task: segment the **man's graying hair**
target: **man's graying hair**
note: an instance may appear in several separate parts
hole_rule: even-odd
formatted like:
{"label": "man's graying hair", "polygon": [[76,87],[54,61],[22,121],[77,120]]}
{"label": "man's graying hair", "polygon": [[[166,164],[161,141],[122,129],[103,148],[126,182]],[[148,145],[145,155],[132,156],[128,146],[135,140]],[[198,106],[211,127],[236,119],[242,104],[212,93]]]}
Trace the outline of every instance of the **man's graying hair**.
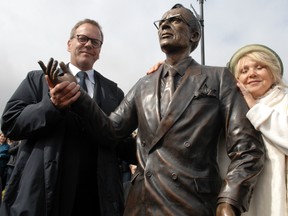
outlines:
{"label": "man's graying hair", "polygon": [[103,36],[102,28],[98,22],[94,20],[90,19],[85,19],[83,20],[82,20],[76,23],[72,29],[70,35],[70,39],[74,38],[75,37],[75,33],[78,27],[84,24],[88,23],[95,26],[100,30],[102,44],[104,40],[104,34]]}
{"label": "man's graying hair", "polygon": [[191,15],[191,17],[184,17],[185,21],[187,21],[189,23],[190,29],[192,33],[197,32],[199,33],[199,40],[195,42],[191,45],[191,50],[190,52],[194,51],[197,47],[201,37],[201,27],[199,21],[191,10],[185,7],[181,4],[176,4],[170,9],[182,8],[188,11]]}
{"label": "man's graying hair", "polygon": [[191,30],[196,31],[200,33],[201,32],[201,28],[200,24],[198,20],[194,14],[191,10],[185,7],[181,4],[176,4],[170,9],[182,8],[187,10],[191,15],[191,17],[184,17],[185,19],[189,24],[191,28]]}

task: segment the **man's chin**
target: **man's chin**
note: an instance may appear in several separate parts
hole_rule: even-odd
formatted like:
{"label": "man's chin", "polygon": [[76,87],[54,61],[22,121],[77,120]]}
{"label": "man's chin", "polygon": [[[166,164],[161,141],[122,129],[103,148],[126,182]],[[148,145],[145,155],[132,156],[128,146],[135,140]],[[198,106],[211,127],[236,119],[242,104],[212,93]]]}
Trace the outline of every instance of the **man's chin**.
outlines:
{"label": "man's chin", "polygon": [[170,53],[179,52],[179,46],[175,46],[174,44],[170,43],[166,42],[168,43],[161,43],[160,46],[161,46],[161,50],[165,53]]}

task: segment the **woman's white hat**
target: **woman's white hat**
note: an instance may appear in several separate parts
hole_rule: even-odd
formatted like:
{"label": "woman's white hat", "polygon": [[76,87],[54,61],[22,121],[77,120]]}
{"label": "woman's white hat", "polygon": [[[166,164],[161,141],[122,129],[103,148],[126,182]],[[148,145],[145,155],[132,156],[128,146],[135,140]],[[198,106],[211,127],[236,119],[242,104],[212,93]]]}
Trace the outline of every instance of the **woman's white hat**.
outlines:
{"label": "woman's white hat", "polygon": [[281,69],[281,76],[283,76],[283,64],[281,59],[275,51],[274,51],[270,48],[264,45],[258,44],[249,44],[251,45],[247,45],[237,50],[233,55],[227,65],[227,66],[234,75],[234,69],[240,58],[241,58],[245,55],[252,52],[257,51],[263,52],[276,59]]}

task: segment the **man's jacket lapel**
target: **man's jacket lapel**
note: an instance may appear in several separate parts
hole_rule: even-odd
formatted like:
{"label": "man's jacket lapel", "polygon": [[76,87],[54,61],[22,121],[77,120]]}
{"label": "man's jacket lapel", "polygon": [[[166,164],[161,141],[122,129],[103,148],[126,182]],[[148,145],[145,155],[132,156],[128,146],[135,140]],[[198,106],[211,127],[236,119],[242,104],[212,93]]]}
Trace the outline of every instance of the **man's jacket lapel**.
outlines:
{"label": "man's jacket lapel", "polygon": [[[201,70],[201,66],[193,61],[187,69],[183,78],[182,79],[181,83],[176,90],[174,94],[171,102],[166,114],[160,123],[156,131],[155,136],[151,143],[150,150],[153,148],[166,133],[175,123],[179,119],[181,115],[186,109],[194,98],[195,94],[199,90],[206,79],[206,76],[202,75]],[[192,68],[192,64],[194,64],[193,66]],[[158,99],[157,101],[159,101],[159,97]],[[159,109],[159,105],[158,108]]]}

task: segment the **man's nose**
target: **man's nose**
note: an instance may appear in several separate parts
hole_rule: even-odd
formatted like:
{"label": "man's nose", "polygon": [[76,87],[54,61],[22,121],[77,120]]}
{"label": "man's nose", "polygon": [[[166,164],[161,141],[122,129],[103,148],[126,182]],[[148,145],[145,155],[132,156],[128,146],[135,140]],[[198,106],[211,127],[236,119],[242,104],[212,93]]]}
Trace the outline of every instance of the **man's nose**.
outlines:
{"label": "man's nose", "polygon": [[91,39],[87,39],[89,40],[85,43],[85,46],[90,45],[88,46],[93,46]]}

